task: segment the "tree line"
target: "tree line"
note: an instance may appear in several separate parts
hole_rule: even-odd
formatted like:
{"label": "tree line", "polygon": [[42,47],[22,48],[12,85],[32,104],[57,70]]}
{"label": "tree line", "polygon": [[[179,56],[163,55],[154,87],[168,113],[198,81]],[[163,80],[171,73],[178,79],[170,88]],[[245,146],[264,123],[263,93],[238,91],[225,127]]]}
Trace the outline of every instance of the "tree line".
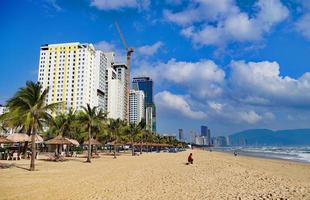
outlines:
{"label": "tree line", "polygon": [[[135,144],[139,145],[140,153],[142,153],[142,143],[149,143],[176,145],[180,143],[175,139],[168,138],[151,132],[146,129],[145,121],[142,121],[138,124],[132,124],[120,119],[110,119],[107,117],[108,113],[104,112],[98,107],[92,107],[88,104],[79,111],[74,110],[64,113],[57,113],[56,110],[64,102],[47,104],[46,101],[49,88],[43,89],[40,84],[31,81],[27,81],[26,86],[19,89],[12,98],[9,99],[5,106],[10,110],[0,116],[0,122],[2,129],[7,130],[10,128],[18,132],[25,133],[31,136],[31,154],[30,171],[35,171],[35,157],[36,153],[35,138],[37,133],[49,139],[58,136],[75,139],[81,143],[88,142],[88,152],[86,162],[91,162],[91,139],[95,139],[104,144],[109,142],[113,143],[114,149],[114,157],[116,157],[116,149],[119,144],[130,144],[132,148],[132,155],[134,155]],[[23,153],[24,156],[29,144],[25,142]]]}

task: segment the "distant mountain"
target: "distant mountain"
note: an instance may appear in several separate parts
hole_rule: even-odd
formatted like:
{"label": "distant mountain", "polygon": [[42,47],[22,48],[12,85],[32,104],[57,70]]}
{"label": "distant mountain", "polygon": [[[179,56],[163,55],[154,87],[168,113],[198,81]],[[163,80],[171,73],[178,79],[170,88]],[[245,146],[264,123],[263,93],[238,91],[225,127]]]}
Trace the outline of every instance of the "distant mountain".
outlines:
{"label": "distant mountain", "polygon": [[252,130],[247,130],[237,133],[230,135],[229,138],[230,144],[234,146],[245,145],[259,145],[257,146],[266,145],[275,146],[280,145],[278,146],[300,145],[310,145],[310,129],[304,129],[284,130],[274,131],[266,129],[250,129]]}

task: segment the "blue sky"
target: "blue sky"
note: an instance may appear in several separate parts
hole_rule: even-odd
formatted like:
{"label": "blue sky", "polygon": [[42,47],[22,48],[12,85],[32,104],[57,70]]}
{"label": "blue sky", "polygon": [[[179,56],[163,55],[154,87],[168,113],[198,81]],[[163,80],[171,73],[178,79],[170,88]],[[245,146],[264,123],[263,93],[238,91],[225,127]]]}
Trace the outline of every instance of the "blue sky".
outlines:
{"label": "blue sky", "polygon": [[39,1],[24,0],[1,0],[0,5],[0,41],[2,45],[0,52],[1,77],[0,82],[0,103],[4,103],[18,88],[23,86],[26,80],[36,80],[40,45],[47,43],[73,42],[75,41],[92,43],[99,49],[116,51],[119,60],[124,59],[124,50],[113,23],[117,19],[129,45],[135,48],[131,75],[149,75],[154,79],[157,108],[158,130],[162,133],[176,133],[178,128],[184,128],[186,133],[191,130],[198,131],[201,124],[208,125],[214,135],[224,135],[250,128],[268,128],[275,129],[298,128],[309,128],[310,114],[310,3],[306,0],[254,0],[248,1],[226,0],[195,0],[191,1],[177,0],[152,1],[148,0],[46,0]]}

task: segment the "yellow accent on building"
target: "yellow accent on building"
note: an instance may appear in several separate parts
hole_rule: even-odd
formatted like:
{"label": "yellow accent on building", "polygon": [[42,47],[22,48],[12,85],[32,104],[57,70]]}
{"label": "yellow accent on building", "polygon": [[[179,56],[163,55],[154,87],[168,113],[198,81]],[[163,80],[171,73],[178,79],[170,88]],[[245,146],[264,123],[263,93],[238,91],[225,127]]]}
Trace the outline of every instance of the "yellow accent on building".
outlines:
{"label": "yellow accent on building", "polygon": [[[50,51],[48,48],[47,55],[44,56],[47,56],[47,63],[45,63],[45,79],[44,77],[45,82],[43,84],[43,88],[45,89],[49,87],[48,75],[49,71],[48,73],[49,65],[50,58],[49,60],[50,55]],[[40,64],[41,66],[41,63]]]}
{"label": "yellow accent on building", "polygon": [[[58,47],[55,47],[56,64],[55,71],[54,70],[55,75],[53,77],[54,81],[53,83],[54,87],[53,96],[53,103],[56,103],[56,88],[58,75],[57,72],[58,74],[59,63],[58,59],[59,49]],[[53,50],[53,48],[50,49]]]}
{"label": "yellow accent on building", "polygon": [[76,97],[76,91],[77,79],[77,75],[78,59],[78,46],[74,46],[75,56],[74,74],[74,80],[73,95],[73,104],[72,106],[73,110],[77,108],[76,102],[77,104]]}
{"label": "yellow accent on building", "polygon": [[67,94],[66,88],[67,90],[67,81],[68,65],[68,54],[69,48],[70,47],[67,46],[63,47],[65,50],[65,59],[66,57],[65,62],[64,70],[63,89],[62,104],[62,112],[65,112],[65,107],[67,102],[66,98]]}

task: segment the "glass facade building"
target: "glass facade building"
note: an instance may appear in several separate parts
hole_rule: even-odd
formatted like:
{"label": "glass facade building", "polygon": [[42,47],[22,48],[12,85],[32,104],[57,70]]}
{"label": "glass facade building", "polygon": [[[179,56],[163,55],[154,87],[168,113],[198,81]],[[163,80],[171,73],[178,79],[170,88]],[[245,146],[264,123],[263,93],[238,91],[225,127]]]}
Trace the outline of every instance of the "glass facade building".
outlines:
{"label": "glass facade building", "polygon": [[146,118],[147,124],[148,129],[152,131],[152,132],[156,132],[156,107],[154,101],[154,96],[153,98],[154,91],[153,80],[149,77],[135,77],[134,79],[133,77],[132,88],[135,90],[140,90],[144,92],[145,102]]}
{"label": "glass facade building", "polygon": [[145,105],[148,106],[152,106],[150,105],[154,104],[153,97],[153,80],[148,77],[135,77],[137,78],[133,78],[132,86],[134,90],[142,90],[144,92],[145,98]]}

